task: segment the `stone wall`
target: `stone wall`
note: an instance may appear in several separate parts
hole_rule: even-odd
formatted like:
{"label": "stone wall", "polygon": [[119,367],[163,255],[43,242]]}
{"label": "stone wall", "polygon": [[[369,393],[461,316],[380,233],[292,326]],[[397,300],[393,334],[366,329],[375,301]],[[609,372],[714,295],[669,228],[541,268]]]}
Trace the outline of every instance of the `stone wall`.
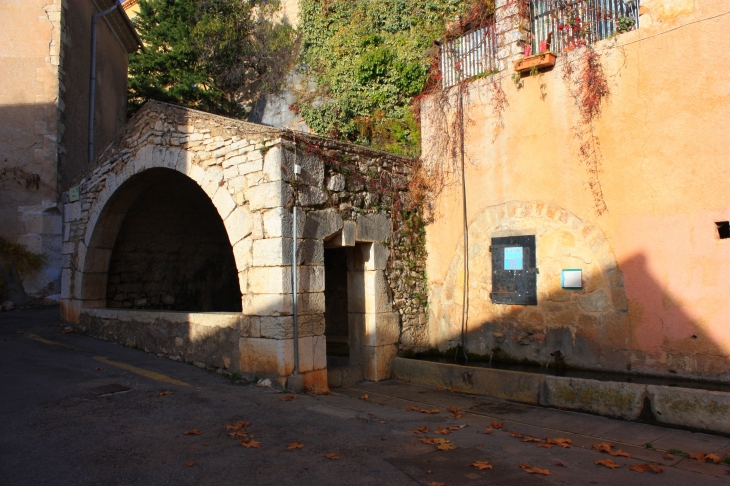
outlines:
{"label": "stone wall", "polygon": [[[566,365],[582,368],[597,368],[622,372],[627,371],[631,335],[628,326],[628,306],[623,287],[623,279],[608,243],[599,228],[556,205],[540,201],[514,201],[485,209],[469,226],[469,318],[467,344],[469,352],[502,360],[558,366]],[[518,235],[536,235],[536,251],[538,304],[534,306],[492,304],[490,295],[492,290],[491,238]],[[455,346],[460,332],[464,275],[462,246],[458,246],[443,285],[432,287],[432,319],[436,329],[434,337],[442,351]],[[583,289],[568,290],[561,287],[561,270],[572,268],[583,269]]]}

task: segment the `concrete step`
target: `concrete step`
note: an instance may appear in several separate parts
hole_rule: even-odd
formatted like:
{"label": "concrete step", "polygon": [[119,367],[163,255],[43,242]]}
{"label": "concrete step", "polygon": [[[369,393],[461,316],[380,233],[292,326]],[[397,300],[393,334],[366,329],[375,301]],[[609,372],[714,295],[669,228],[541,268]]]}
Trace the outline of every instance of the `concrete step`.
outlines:
{"label": "concrete step", "polygon": [[465,366],[401,358],[395,358],[394,377],[403,380],[409,380],[469,394],[486,395],[522,403],[579,411],[629,420],[654,420],[659,424],[730,435],[730,393],[697,389],[555,376],[533,373]]}
{"label": "concrete step", "polygon": [[341,366],[343,367],[328,368],[328,384],[330,388],[335,388],[355,385],[364,380],[362,368],[359,366]]}

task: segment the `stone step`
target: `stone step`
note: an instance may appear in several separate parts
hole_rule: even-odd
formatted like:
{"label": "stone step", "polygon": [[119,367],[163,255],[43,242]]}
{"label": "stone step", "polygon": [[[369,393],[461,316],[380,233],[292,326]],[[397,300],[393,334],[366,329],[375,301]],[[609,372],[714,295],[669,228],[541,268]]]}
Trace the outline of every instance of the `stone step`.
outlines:
{"label": "stone step", "polygon": [[335,388],[355,385],[364,380],[362,367],[358,366],[344,366],[342,367],[328,368],[328,384],[330,388]]}

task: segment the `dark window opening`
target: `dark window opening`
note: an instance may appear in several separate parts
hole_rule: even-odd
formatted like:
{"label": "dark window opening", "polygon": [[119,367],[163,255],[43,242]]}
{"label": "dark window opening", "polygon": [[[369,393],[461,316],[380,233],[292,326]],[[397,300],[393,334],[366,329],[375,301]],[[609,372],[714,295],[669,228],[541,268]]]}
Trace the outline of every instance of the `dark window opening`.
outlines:
{"label": "dark window opening", "polygon": [[[347,275],[347,254],[348,248],[325,249],[324,255],[325,269],[325,319],[326,353],[328,357],[328,362],[335,361],[339,358],[349,358],[349,350],[348,296]],[[350,363],[342,361],[345,365]]]}
{"label": "dark window opening", "polygon": [[241,312],[241,295],[235,259],[223,222],[208,196],[194,181],[174,171],[163,169],[152,169],[145,174],[147,187],[142,191],[126,212],[114,245],[109,266],[106,292],[107,307],[116,308],[147,309],[198,312]]}
{"label": "dark window opening", "polygon": [[498,237],[491,239],[492,284],[491,301],[496,304],[521,305],[537,305],[537,279],[535,235],[522,236]]}
{"label": "dark window opening", "polygon": [[721,221],[723,222],[718,222],[714,223],[716,224],[720,240],[721,239],[725,239],[730,238],[730,222],[726,221]]}

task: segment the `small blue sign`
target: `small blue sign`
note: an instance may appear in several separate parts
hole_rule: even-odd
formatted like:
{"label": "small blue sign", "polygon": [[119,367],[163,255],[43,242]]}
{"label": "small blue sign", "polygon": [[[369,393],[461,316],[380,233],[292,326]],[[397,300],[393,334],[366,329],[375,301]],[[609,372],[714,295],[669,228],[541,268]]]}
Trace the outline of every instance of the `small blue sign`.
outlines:
{"label": "small blue sign", "polygon": [[523,251],[522,247],[505,247],[504,250],[504,270],[523,270]]}

